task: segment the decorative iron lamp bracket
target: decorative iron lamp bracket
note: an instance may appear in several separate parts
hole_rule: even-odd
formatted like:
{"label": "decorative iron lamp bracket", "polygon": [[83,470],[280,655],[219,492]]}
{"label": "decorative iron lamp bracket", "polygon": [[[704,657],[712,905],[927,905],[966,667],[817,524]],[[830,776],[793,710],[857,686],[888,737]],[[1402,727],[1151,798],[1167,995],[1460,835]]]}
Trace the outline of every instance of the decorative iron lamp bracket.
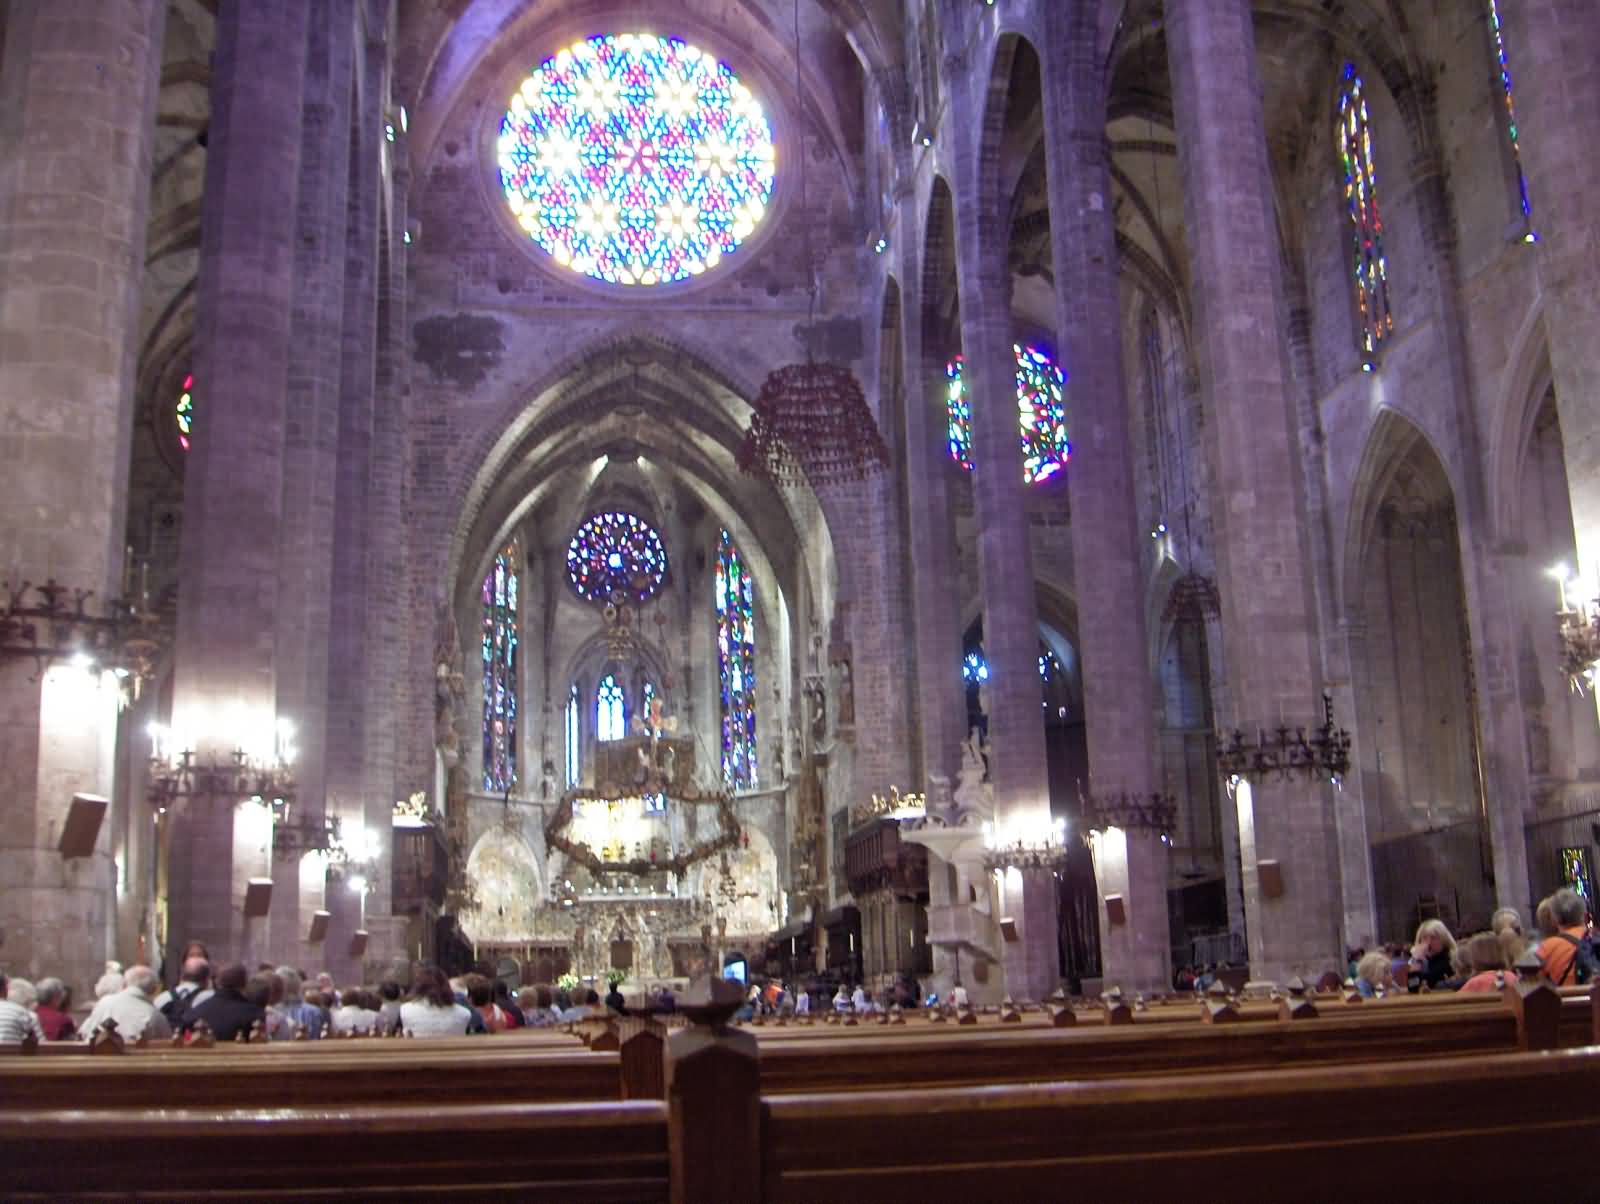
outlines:
{"label": "decorative iron lamp bracket", "polygon": [[107,599],[104,614],[92,614],[87,606],[95,591],[68,587],[50,578],[41,586],[24,580],[19,585],[9,581],[3,583],[3,606],[0,610],[0,657],[32,657],[36,663],[35,681],[51,662],[82,655],[102,664],[139,684],[153,675],[161,649],[170,643],[170,631],[157,615],[120,598]]}
{"label": "decorative iron lamp bracket", "polygon": [[1174,796],[1157,792],[1145,794],[1118,792],[1082,796],[1083,807],[1090,831],[1103,831],[1113,827],[1128,831],[1147,832],[1162,836],[1169,835],[1176,823],[1177,805]]}
{"label": "decorative iron lamp bracket", "polygon": [[1323,691],[1323,722],[1307,735],[1307,727],[1281,724],[1270,732],[1259,728],[1255,740],[1249,739],[1241,729],[1217,734],[1217,764],[1219,772],[1224,779],[1243,778],[1265,781],[1274,778],[1287,781],[1299,774],[1310,779],[1329,779],[1337,786],[1349,771],[1351,739],[1347,730],[1335,724],[1331,692]]}
{"label": "decorative iron lamp bracket", "polygon": [[231,764],[221,764],[212,759],[200,764],[192,750],[184,750],[175,765],[153,759],[149,778],[148,795],[150,803],[162,811],[180,801],[210,802],[220,800],[231,803],[253,800],[270,805],[278,815],[284,813],[295,797],[296,785],[292,772],[285,766],[266,768],[253,764],[243,749],[235,749],[230,758]]}
{"label": "decorative iron lamp bracket", "polygon": [[273,854],[278,859],[296,859],[312,852],[331,852],[340,847],[340,817],[327,815],[316,817],[301,813],[293,821],[275,824],[273,831]]}

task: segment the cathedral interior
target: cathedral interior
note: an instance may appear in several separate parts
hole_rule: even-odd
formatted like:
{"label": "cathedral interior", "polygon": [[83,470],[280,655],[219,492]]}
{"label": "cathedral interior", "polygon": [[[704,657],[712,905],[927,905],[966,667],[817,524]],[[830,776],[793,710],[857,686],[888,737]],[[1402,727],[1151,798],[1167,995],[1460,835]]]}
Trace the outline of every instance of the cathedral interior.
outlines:
{"label": "cathedral interior", "polygon": [[1567,884],[1590,896],[1600,844],[1600,728],[1592,689],[1600,650],[1600,189],[1600,21],[1514,0],[679,0],[198,0],[14,3],[0,23],[0,966],[89,988],[108,959],[173,969],[186,942],[365,983],[421,963],[510,965],[525,983],[618,976],[639,989],[722,971],[881,984],[903,976],[989,1002],[1111,985],[1161,991],[1181,965],[1235,965],[1259,980],[1315,975],[1432,917],[1467,931]]}

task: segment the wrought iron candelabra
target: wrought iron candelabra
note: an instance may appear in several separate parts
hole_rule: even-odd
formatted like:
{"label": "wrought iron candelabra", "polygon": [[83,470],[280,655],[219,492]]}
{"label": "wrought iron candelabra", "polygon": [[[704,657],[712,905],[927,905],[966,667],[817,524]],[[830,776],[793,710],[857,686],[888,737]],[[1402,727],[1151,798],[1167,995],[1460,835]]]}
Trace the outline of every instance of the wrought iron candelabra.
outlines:
{"label": "wrought iron candelabra", "polygon": [[209,802],[218,800],[230,803],[253,801],[272,806],[275,815],[285,815],[295,796],[295,781],[289,766],[281,760],[268,765],[254,760],[241,748],[236,748],[224,763],[213,757],[201,762],[192,750],[183,750],[172,763],[157,756],[151,759],[148,794],[150,802],[162,812],[182,800]]}
{"label": "wrought iron candelabra", "polygon": [[273,851],[276,858],[288,860],[297,859],[311,852],[333,853],[342,848],[340,819],[333,815],[313,816],[302,812],[293,819],[275,823],[273,831]]}
{"label": "wrought iron candelabra", "polygon": [[37,676],[53,661],[82,658],[85,663],[98,664],[131,681],[136,697],[141,683],[154,675],[161,650],[170,643],[170,628],[158,614],[126,598],[106,599],[102,613],[94,613],[89,607],[96,591],[63,585],[51,577],[42,586],[28,581],[2,583],[3,605],[0,609],[0,655],[34,658]]}
{"label": "wrought iron candelabra", "polygon": [[1066,841],[1066,820],[1057,818],[1049,828],[1014,837],[997,836],[990,825],[985,825],[985,848],[983,859],[985,869],[989,872],[1015,869],[1024,871],[1043,870],[1061,871],[1065,866],[1070,855]]}
{"label": "wrought iron candelabra", "polygon": [[1090,831],[1100,831],[1116,828],[1126,831],[1150,832],[1163,836],[1169,835],[1176,823],[1177,805],[1174,796],[1157,792],[1145,794],[1119,792],[1081,796]]}
{"label": "wrought iron candelabra", "polygon": [[1351,739],[1347,730],[1335,725],[1332,695],[1328,690],[1323,692],[1323,722],[1308,735],[1305,726],[1293,727],[1281,724],[1270,733],[1259,729],[1255,740],[1250,740],[1241,729],[1235,729],[1230,736],[1219,732],[1217,738],[1217,765],[1222,776],[1265,780],[1275,775],[1283,781],[1299,774],[1312,779],[1325,778],[1338,785],[1349,771]]}

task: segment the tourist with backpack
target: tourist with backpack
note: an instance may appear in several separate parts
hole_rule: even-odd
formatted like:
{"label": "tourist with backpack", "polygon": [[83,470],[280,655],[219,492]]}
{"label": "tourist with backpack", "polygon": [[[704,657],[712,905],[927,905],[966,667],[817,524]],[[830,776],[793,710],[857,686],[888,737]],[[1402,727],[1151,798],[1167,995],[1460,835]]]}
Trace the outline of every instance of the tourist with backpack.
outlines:
{"label": "tourist with backpack", "polygon": [[1538,954],[1546,978],[1556,986],[1589,984],[1600,974],[1600,969],[1587,924],[1587,906],[1583,897],[1571,888],[1561,888],[1546,900],[1555,928],[1539,945]]}

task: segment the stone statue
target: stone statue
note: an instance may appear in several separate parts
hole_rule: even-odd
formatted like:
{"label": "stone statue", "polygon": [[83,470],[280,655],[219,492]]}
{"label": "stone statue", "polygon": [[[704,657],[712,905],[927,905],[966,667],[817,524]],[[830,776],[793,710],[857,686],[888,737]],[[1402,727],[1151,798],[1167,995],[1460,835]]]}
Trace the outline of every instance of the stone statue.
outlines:
{"label": "stone statue", "polygon": [[988,785],[986,761],[987,747],[982,741],[978,728],[973,727],[962,744],[962,764],[958,774],[958,782],[953,794],[954,801],[960,810],[989,812],[992,808],[992,788]]}
{"label": "stone statue", "polygon": [[851,664],[847,656],[837,661],[838,671],[838,686],[836,698],[837,706],[837,721],[840,726],[854,726],[854,716],[853,686]]}
{"label": "stone statue", "polygon": [[460,758],[460,717],[464,714],[465,698],[465,682],[458,630],[454,617],[448,606],[440,606],[436,623],[436,642],[434,656],[435,744],[447,769],[454,769]]}

